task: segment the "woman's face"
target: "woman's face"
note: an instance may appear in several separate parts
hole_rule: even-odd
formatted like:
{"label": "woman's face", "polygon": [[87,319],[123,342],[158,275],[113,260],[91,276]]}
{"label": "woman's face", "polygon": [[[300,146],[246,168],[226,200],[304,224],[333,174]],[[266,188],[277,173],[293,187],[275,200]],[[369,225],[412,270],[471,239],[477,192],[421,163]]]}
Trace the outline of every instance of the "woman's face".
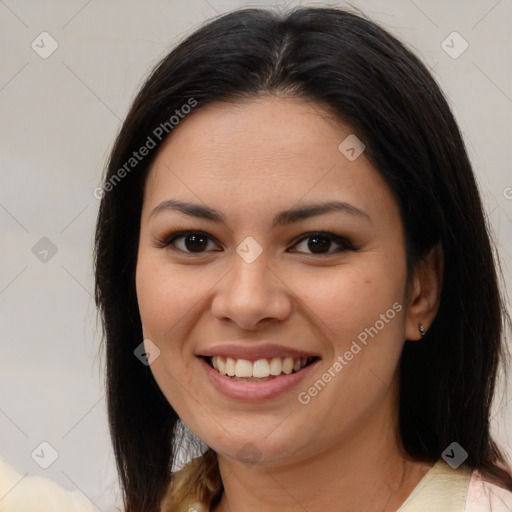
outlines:
{"label": "woman's face", "polygon": [[[160,150],[148,176],[143,203],[136,280],[138,301],[148,352],[156,344],[160,352],[150,366],[157,383],[186,426],[221,455],[245,461],[272,464],[297,460],[328,450],[393,413],[392,383],[396,383],[397,365],[407,331],[406,262],[402,225],[398,206],[385,182],[350,137],[351,129],[333,121],[320,106],[298,100],[265,97],[242,104],[217,104],[202,108],[180,122]],[[253,378],[221,375],[221,370]],[[179,231],[191,231],[174,238],[170,235]],[[293,370],[308,361],[314,362],[297,371]],[[321,206],[336,201],[336,209]],[[178,202],[195,206],[177,207]]]}

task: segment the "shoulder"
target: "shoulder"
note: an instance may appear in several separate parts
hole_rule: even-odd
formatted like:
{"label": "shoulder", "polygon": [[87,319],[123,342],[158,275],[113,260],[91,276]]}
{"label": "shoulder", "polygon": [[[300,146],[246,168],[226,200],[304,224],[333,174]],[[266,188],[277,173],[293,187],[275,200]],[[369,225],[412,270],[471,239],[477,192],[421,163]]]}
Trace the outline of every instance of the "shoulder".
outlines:
{"label": "shoulder", "polygon": [[485,479],[478,470],[472,472],[468,488],[465,510],[464,512],[508,512],[512,511],[512,492],[497,485]]}
{"label": "shoulder", "polygon": [[426,510],[440,512],[512,512],[512,492],[505,489],[483,477],[478,470],[473,470],[463,464],[455,469],[441,459],[431,467],[408,498],[397,512],[422,512]]}
{"label": "shoulder", "polygon": [[0,512],[13,512],[17,511],[46,512],[50,510],[62,510],[68,512],[93,512],[93,504],[78,490],[72,491],[66,490],[50,479],[39,475],[22,474],[0,458],[0,493],[3,497],[0,501]]}

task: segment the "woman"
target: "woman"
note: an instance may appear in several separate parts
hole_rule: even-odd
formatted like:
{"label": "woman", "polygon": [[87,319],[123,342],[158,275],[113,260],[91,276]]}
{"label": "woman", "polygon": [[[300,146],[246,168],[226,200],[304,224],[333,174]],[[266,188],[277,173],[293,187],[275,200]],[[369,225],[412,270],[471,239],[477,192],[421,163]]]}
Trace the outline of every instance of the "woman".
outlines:
{"label": "woman", "polygon": [[[512,476],[506,460],[489,433],[489,417],[497,371],[503,352],[504,311],[480,197],[460,132],[441,91],[422,63],[394,37],[364,17],[340,9],[303,8],[284,14],[250,8],[224,15],[197,30],[160,62],[138,94],[116,140],[108,165],[96,233],[96,296],[106,335],[108,405],[112,438],[127,511],[264,511],[319,510],[410,511],[494,510],[501,501],[511,507]],[[182,423],[207,445],[207,451],[176,472],[175,467]]]}

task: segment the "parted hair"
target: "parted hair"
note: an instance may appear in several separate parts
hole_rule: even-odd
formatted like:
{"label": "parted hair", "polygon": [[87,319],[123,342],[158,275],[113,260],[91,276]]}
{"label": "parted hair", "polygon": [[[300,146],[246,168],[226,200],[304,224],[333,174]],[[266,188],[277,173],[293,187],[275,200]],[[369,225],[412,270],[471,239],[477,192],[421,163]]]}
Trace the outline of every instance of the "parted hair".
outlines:
{"label": "parted hair", "polygon": [[[155,382],[150,369],[133,354],[143,339],[135,286],[135,275],[144,184],[162,141],[162,125],[170,135],[180,126],[169,127],[169,118],[192,99],[197,103],[190,114],[215,101],[238,102],[268,94],[300,98],[320,106],[349,127],[365,145],[365,156],[391,187],[399,207],[404,228],[409,273],[436,244],[441,246],[444,259],[443,283],[438,314],[422,342],[406,342],[400,359],[399,433],[404,452],[412,461],[435,462],[454,440],[468,452],[465,464],[512,491],[512,476],[508,462],[490,434],[491,408],[501,361],[505,366],[505,336],[511,323],[506,313],[504,291],[500,288],[499,267],[477,184],[461,133],[440,87],[421,60],[395,36],[362,14],[339,8],[306,8],[289,10],[239,9],[206,22],[171,50],[149,74],[133,102],[114,143],[106,168],[104,193],[100,203],[95,236],[95,298],[102,320],[109,426],[126,512],[187,511],[196,504],[208,510],[217,504],[223,491],[215,450],[209,448],[178,472],[172,470],[178,451],[177,425],[180,419]],[[146,144],[150,136],[154,147],[130,168],[126,166],[135,151]]]}

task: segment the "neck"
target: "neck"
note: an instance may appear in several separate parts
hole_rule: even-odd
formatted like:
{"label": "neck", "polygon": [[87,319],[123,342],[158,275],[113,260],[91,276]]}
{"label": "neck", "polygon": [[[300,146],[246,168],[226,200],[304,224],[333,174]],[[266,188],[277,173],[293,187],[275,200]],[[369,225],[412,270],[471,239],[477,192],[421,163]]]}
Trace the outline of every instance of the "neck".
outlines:
{"label": "neck", "polygon": [[246,465],[218,453],[219,468],[224,487],[224,493],[214,512],[247,512],[257,510],[269,512],[294,512],[301,509],[310,512],[318,512],[335,509],[341,511],[364,510],[368,512],[394,512],[401,506],[432,464],[408,461],[401,452],[397,435],[396,407],[393,403],[393,394],[389,391],[383,404],[371,419],[366,419],[364,424],[360,423],[353,427],[351,433],[346,433],[337,445],[311,456],[284,463]]}

